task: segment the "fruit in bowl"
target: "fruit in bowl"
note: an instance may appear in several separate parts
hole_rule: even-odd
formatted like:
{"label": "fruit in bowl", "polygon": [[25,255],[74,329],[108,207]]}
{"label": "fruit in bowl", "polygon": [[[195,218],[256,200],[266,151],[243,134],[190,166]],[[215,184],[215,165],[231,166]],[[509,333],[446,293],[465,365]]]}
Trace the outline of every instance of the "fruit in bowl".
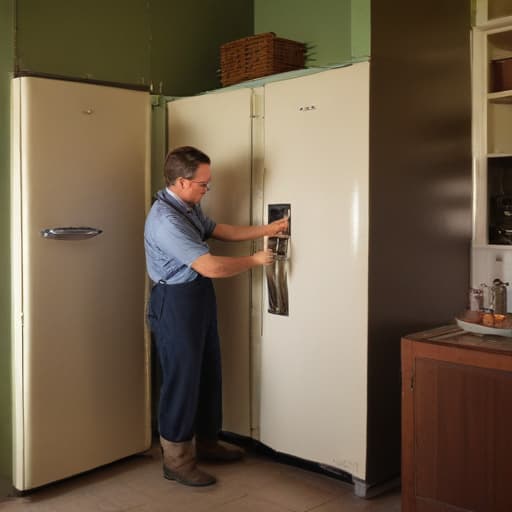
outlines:
{"label": "fruit in bowl", "polygon": [[466,310],[463,314],[458,317],[459,319],[469,323],[479,324],[488,327],[501,328],[508,329],[512,328],[512,314],[500,314],[487,311],[482,311]]}
{"label": "fruit in bowl", "polygon": [[472,323],[480,324],[482,321],[484,313],[479,311],[470,310],[466,310],[463,314],[459,316],[460,319],[467,322]]}

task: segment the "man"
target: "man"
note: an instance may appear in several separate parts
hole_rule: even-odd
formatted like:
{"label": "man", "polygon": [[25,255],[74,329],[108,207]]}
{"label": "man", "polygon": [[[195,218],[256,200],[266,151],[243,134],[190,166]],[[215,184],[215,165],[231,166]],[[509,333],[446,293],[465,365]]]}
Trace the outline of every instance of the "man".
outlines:
{"label": "man", "polygon": [[218,224],[203,214],[199,203],[208,190],[211,178],[210,158],[198,149],[188,146],[175,149],[167,155],[164,170],[166,188],[160,191],[147,217],[145,229],[145,246],[148,275],[155,284],[152,289],[148,312],[148,319],[155,338],[162,370],[162,382],[159,407],[159,428],[163,459],[163,476],[186,485],[201,486],[214,484],[215,478],[196,467],[196,458],[226,461],[239,459],[243,453],[240,449],[218,442],[217,437],[222,425],[221,366],[215,296],[211,278],[230,277],[257,266],[272,264],[273,254],[267,249],[246,257],[227,257],[215,256],[210,253],[206,240],[211,237],[227,241],[243,241],[287,232],[289,220],[283,219],[264,226],[241,226]]}

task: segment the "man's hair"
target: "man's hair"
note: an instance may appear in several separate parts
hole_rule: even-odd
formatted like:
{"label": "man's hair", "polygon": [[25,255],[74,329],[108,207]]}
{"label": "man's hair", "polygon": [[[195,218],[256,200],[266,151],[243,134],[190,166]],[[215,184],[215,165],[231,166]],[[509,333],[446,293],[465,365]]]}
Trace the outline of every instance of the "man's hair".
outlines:
{"label": "man's hair", "polygon": [[194,177],[197,169],[200,164],[211,164],[210,159],[206,154],[194,147],[188,146],[181,146],[169,152],[166,158],[164,166],[164,175],[166,186],[174,184],[177,178],[181,177],[189,179]]}

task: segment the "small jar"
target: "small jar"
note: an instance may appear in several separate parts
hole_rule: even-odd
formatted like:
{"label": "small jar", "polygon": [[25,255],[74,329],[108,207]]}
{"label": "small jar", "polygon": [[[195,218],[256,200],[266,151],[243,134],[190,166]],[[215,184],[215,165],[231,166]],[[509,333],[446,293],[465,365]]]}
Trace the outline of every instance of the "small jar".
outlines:
{"label": "small jar", "polygon": [[483,308],[483,290],[480,288],[469,288],[469,311],[481,311]]}
{"label": "small jar", "polygon": [[505,283],[500,279],[493,279],[493,285],[491,288],[491,306],[494,312],[495,313],[505,315],[507,312],[507,287],[509,283]]}

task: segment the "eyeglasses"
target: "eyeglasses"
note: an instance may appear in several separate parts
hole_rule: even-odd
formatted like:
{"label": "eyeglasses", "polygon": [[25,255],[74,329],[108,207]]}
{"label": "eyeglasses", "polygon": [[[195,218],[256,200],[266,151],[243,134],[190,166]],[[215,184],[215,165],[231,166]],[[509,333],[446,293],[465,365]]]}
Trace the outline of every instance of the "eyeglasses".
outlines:
{"label": "eyeglasses", "polygon": [[208,191],[211,189],[211,185],[209,182],[199,181],[187,178],[183,178],[190,182],[198,184],[199,186],[207,191]]}

